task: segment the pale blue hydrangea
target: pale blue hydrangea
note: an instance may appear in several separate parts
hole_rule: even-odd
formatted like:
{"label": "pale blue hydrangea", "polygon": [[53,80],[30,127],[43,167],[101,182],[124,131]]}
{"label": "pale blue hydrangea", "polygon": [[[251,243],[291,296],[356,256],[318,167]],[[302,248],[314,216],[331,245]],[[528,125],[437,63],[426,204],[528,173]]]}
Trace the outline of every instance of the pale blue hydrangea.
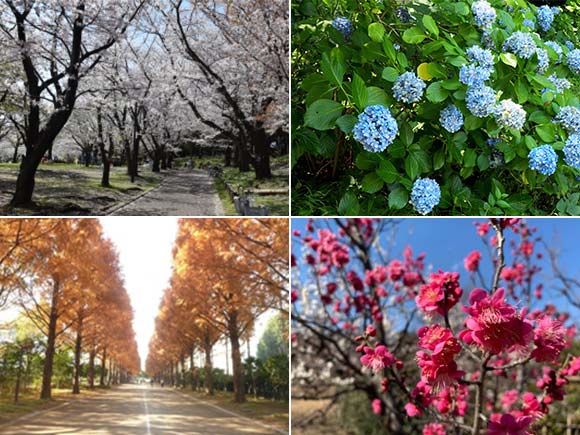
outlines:
{"label": "pale blue hydrangea", "polygon": [[538,60],[538,65],[536,71],[539,74],[544,74],[547,70],[549,66],[549,56],[547,50],[546,50],[542,48],[537,48],[536,53]]}
{"label": "pale blue hydrangea", "polygon": [[563,106],[555,117],[555,121],[561,124],[564,129],[570,133],[580,131],[580,110],[573,106]]}
{"label": "pale blue hydrangea", "polygon": [[459,109],[454,105],[451,104],[444,109],[440,112],[440,122],[443,127],[449,132],[454,133],[458,131],[463,125],[464,120],[463,115]]}
{"label": "pale blue hydrangea", "polygon": [[337,17],[332,21],[332,26],[341,33],[345,40],[349,39],[354,30],[353,26],[351,22],[348,18],[344,17]]}
{"label": "pale blue hydrangea", "polygon": [[397,78],[392,88],[395,99],[404,103],[410,103],[420,101],[426,86],[425,82],[421,79],[413,72],[405,72]]}
{"label": "pale blue hydrangea", "polygon": [[466,104],[468,109],[474,116],[481,117],[486,117],[491,113],[495,105],[496,99],[494,90],[490,87],[485,85],[480,85],[478,86],[474,86],[468,87],[466,94]]}
{"label": "pale blue hydrangea", "polygon": [[556,94],[560,94],[564,92],[564,90],[568,89],[571,87],[571,83],[565,78],[559,78],[554,74],[553,74],[546,78],[556,87],[555,91],[551,89],[545,88],[542,91],[542,93],[547,92],[555,92]]}
{"label": "pale blue hydrangea", "polygon": [[484,68],[493,69],[494,61],[492,52],[488,49],[483,48],[478,46],[470,46],[466,51],[467,59],[471,62],[475,63]]}
{"label": "pale blue hydrangea", "polygon": [[566,63],[571,71],[575,73],[576,74],[580,74],[580,49],[574,49],[569,52],[567,56]]}
{"label": "pale blue hydrangea", "polygon": [[510,99],[506,99],[501,101],[497,106],[493,108],[493,114],[499,127],[511,128],[519,130],[523,127],[526,119],[526,113],[522,106],[514,102]]}
{"label": "pale blue hydrangea", "polygon": [[386,107],[381,105],[373,105],[368,107],[358,116],[358,120],[353,129],[353,137],[362,144],[364,149],[370,152],[377,152],[384,151],[394,140],[398,132],[398,126],[396,121],[391,114],[390,110]]}
{"label": "pale blue hydrangea", "polygon": [[488,49],[496,49],[496,46],[491,35],[491,31],[486,30],[482,32],[481,41],[482,46],[483,46]]}
{"label": "pale blue hydrangea", "polygon": [[565,146],[563,150],[565,157],[565,162],[569,165],[576,168],[580,169],[580,133],[572,133],[568,138],[566,142]]}
{"label": "pale blue hydrangea", "polygon": [[558,57],[558,62],[561,62],[563,53],[562,47],[557,42],[553,41],[546,41],[545,44],[546,45],[551,48],[557,53]]}
{"label": "pale blue hydrangea", "polygon": [[552,6],[554,7],[551,7],[552,12],[554,16],[557,16],[561,11],[562,10],[558,7],[556,6]]}
{"label": "pale blue hydrangea", "polygon": [[538,172],[544,175],[552,175],[556,170],[558,157],[551,145],[546,144],[532,149],[528,154],[529,162],[529,168]]}
{"label": "pale blue hydrangea", "polygon": [[516,31],[505,40],[502,49],[506,52],[511,52],[524,59],[529,59],[536,51],[537,46],[530,33],[526,33],[518,31]]}
{"label": "pale blue hydrangea", "polygon": [[567,42],[566,40],[564,44],[568,49],[569,50],[574,50],[574,48],[575,48],[573,43],[569,40],[567,40]]}
{"label": "pale blue hydrangea", "polygon": [[474,16],[474,21],[476,26],[482,29],[490,29],[497,16],[495,9],[491,6],[489,2],[485,0],[480,0],[472,3],[472,12]]}
{"label": "pale blue hydrangea", "polygon": [[428,178],[419,178],[414,183],[411,192],[411,197],[410,202],[418,213],[425,215],[431,212],[435,206],[439,204],[441,196],[441,192],[439,184],[435,180]]}
{"label": "pale blue hydrangea", "polygon": [[478,85],[489,79],[491,74],[491,70],[489,68],[485,68],[481,66],[477,66],[473,64],[469,64],[471,65],[461,66],[459,73],[459,81],[464,84],[471,86]]}
{"label": "pale blue hydrangea", "polygon": [[537,9],[537,14],[538,24],[540,28],[544,31],[548,31],[550,28],[554,19],[554,14],[552,9],[548,5],[543,5]]}
{"label": "pale blue hydrangea", "polygon": [[527,27],[532,30],[535,30],[535,22],[532,20],[528,19],[524,19],[523,21],[523,25]]}

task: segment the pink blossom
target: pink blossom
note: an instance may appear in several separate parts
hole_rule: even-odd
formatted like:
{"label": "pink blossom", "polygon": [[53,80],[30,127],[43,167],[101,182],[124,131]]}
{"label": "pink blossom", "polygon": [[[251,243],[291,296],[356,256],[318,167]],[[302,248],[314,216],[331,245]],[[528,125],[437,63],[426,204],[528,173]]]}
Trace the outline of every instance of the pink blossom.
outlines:
{"label": "pink blossom", "polygon": [[520,251],[526,258],[530,258],[533,254],[534,250],[534,243],[530,241],[523,241],[520,246]]}
{"label": "pink blossom", "polygon": [[531,324],[521,318],[516,312],[515,308],[505,302],[504,297],[504,289],[500,288],[490,297],[487,292],[481,289],[474,289],[469,296],[470,307],[463,307],[463,311],[471,316],[465,322],[468,329],[460,332],[460,338],[469,344],[473,343],[495,355],[517,346],[525,347],[533,337],[533,329]]}
{"label": "pink blossom", "polygon": [[478,235],[483,237],[484,236],[489,232],[490,224],[488,223],[476,223],[477,233]]}
{"label": "pink blossom", "polygon": [[405,271],[402,263],[398,260],[392,260],[390,264],[388,266],[388,274],[390,280],[392,281],[396,281],[401,279],[402,278]]}
{"label": "pink blossom", "polygon": [[510,414],[492,414],[488,426],[487,435],[530,435],[533,433],[527,430],[532,421],[531,416],[523,416],[517,418]]}
{"label": "pink blossom", "polygon": [[456,272],[440,272],[431,274],[429,283],[421,286],[419,293],[415,299],[418,306],[423,312],[430,313],[437,312],[444,316],[459,300],[462,294],[462,290],[459,285],[459,274]]}
{"label": "pink blossom", "polygon": [[347,274],[347,278],[350,283],[356,291],[362,291],[364,288],[362,280],[360,278],[357,273],[353,271],[349,271]]}
{"label": "pink blossom", "polygon": [[298,292],[296,290],[292,290],[291,293],[291,302],[293,303],[297,301],[299,297],[298,296]]}
{"label": "pink blossom", "polygon": [[413,417],[422,415],[422,411],[419,410],[414,404],[409,402],[405,405],[405,409],[407,413],[408,416]]}
{"label": "pink blossom", "polygon": [[365,354],[359,358],[363,365],[370,368],[374,373],[379,373],[385,368],[394,364],[396,361],[395,357],[392,355],[384,345],[378,345],[374,349],[368,346],[364,346],[363,350]]}
{"label": "pink blossom", "polygon": [[482,257],[480,252],[477,250],[475,250],[469,254],[464,260],[464,266],[467,271],[472,272],[476,272],[479,267],[479,263]]}
{"label": "pink blossom", "polygon": [[562,324],[558,321],[554,320],[547,316],[542,316],[537,322],[537,327],[534,332],[534,343],[536,347],[532,352],[532,357],[538,362],[545,362],[556,361],[566,344],[565,336],[566,332]]}
{"label": "pink blossom", "polygon": [[414,272],[406,272],[403,276],[403,284],[408,287],[412,287],[420,283],[422,279],[421,280],[421,276],[418,273]]}
{"label": "pink blossom", "polygon": [[430,423],[424,426],[422,434],[425,435],[446,435],[446,432],[442,424],[436,423]]}
{"label": "pink blossom", "polygon": [[379,415],[382,413],[382,403],[380,399],[374,399],[372,402],[372,406],[373,412],[374,414]]}
{"label": "pink blossom", "polygon": [[519,394],[517,390],[509,390],[505,392],[504,392],[501,398],[501,402],[502,408],[505,411],[510,411],[515,403],[517,402],[519,398]]}
{"label": "pink blossom", "polygon": [[430,354],[421,350],[416,353],[418,364],[421,369],[421,379],[438,390],[447,386],[455,384],[465,373],[457,368],[454,358],[460,351],[461,347],[458,342],[453,336],[450,330],[439,325],[432,325],[434,326],[420,328],[418,332],[419,340],[419,346],[432,352]]}

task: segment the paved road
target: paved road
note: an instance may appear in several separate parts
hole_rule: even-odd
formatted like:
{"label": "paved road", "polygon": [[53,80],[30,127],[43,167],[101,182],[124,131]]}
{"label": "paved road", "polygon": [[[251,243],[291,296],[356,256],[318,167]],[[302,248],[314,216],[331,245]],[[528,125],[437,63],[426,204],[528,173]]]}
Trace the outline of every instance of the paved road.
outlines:
{"label": "paved road", "polygon": [[31,416],[5,426],[0,426],[0,434],[5,435],[247,435],[251,434],[262,435],[278,435],[285,432],[269,429],[251,420],[236,416],[200,401],[194,401],[172,390],[134,385],[125,385],[101,395],[76,399],[67,405]]}
{"label": "paved road", "polygon": [[219,216],[224,214],[222,206],[211,177],[204,170],[175,171],[166,176],[161,186],[124,207],[116,210],[110,215],[143,216]]}

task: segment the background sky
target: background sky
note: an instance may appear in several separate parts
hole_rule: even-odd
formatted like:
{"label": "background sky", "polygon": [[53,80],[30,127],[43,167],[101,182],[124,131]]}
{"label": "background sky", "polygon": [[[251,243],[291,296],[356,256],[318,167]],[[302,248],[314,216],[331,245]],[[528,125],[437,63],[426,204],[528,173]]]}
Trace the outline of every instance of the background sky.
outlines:
{"label": "background sky", "polygon": [[[471,290],[467,285],[469,275],[464,269],[463,260],[472,250],[479,249],[483,256],[481,266],[484,277],[491,279],[491,265],[480,237],[476,233],[474,222],[486,222],[481,218],[430,218],[417,218],[397,219],[399,226],[394,238],[394,251],[393,258],[401,258],[405,246],[410,245],[415,255],[426,252],[425,265],[432,265],[434,270],[455,271],[461,272],[463,290]],[[553,248],[560,250],[560,268],[569,276],[580,277],[580,220],[564,218],[530,218],[526,220],[530,226],[535,226],[538,230],[535,236],[540,236]],[[541,306],[548,302],[553,303],[564,311],[571,311],[564,298],[558,295],[549,285],[545,285]],[[535,284],[547,279],[551,270],[546,256],[540,263],[544,270],[536,279]],[[292,219],[292,229],[299,229],[304,234],[307,219]],[[299,258],[302,244],[293,237],[292,252]],[[390,232],[381,237],[382,246],[387,246],[387,236],[391,236]],[[506,264],[510,264],[511,256],[507,248]],[[507,234],[512,238],[509,230]],[[335,223],[330,222],[331,227]]]}

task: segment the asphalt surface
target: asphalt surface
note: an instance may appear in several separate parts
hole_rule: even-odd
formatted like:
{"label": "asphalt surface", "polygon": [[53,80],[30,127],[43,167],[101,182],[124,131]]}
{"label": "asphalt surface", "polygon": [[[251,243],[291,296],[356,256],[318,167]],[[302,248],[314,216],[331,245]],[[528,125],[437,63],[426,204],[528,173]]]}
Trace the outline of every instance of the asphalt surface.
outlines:
{"label": "asphalt surface", "polygon": [[220,216],[224,214],[220,199],[213,183],[213,179],[208,175],[206,171],[194,169],[195,170],[173,172],[165,177],[163,183],[157,188],[125,206],[115,210],[111,215],[117,216]]}
{"label": "asphalt surface", "polygon": [[5,435],[246,435],[250,434],[263,435],[276,435],[286,433],[266,426],[254,421],[221,409],[201,401],[195,401],[179,393],[166,388],[153,387],[141,385],[125,385],[101,395],[83,398],[82,395],[68,404],[27,416],[7,425],[0,426],[0,434]]}

